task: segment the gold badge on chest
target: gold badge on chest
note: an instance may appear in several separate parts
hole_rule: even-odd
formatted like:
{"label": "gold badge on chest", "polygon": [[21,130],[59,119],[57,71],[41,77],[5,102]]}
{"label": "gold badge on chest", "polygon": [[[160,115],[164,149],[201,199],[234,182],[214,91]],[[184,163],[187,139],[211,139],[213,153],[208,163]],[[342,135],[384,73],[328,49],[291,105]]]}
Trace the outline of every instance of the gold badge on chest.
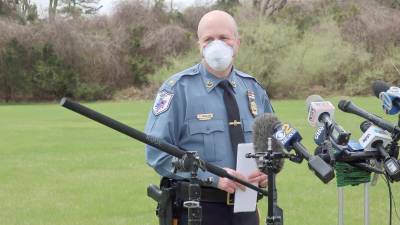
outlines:
{"label": "gold badge on chest", "polygon": [[258,111],[257,106],[255,99],[255,93],[252,91],[248,90],[247,93],[249,103],[249,107],[250,111],[254,118],[255,117],[258,115]]}

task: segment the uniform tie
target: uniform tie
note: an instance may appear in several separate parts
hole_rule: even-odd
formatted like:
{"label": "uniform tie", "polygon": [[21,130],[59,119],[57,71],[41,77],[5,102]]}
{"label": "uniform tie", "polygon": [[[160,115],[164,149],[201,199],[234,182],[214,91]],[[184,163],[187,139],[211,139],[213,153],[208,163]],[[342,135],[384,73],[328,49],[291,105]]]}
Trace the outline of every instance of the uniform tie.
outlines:
{"label": "uniform tie", "polygon": [[227,113],[229,129],[230,139],[232,147],[233,152],[235,156],[235,161],[236,163],[237,149],[239,143],[244,143],[244,137],[241,124],[240,115],[239,109],[235,98],[232,91],[232,87],[228,80],[224,80],[219,83],[219,85],[224,91],[223,97],[225,106]]}

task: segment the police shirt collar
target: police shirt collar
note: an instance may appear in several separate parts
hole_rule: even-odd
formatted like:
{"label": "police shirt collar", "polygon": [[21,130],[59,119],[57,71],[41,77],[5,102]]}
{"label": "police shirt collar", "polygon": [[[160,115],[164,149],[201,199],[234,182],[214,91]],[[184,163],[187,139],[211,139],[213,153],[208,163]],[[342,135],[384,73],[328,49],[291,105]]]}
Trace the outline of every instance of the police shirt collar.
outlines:
{"label": "police shirt collar", "polygon": [[[212,73],[208,72],[204,65],[201,62],[199,65],[199,70],[202,76],[203,80],[203,82],[207,91],[208,92],[212,91],[223,79],[218,78],[214,75]],[[237,80],[235,70],[233,66],[231,72],[229,75],[227,80],[230,82],[233,88],[234,93],[237,86]]]}

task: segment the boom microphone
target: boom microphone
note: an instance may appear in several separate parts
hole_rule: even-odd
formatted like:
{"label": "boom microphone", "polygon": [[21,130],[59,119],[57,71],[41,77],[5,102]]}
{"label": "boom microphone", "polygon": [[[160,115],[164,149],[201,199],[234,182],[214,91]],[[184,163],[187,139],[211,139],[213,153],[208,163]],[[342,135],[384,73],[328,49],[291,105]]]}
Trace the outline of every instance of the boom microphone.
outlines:
{"label": "boom microphone", "polygon": [[274,138],[279,141],[279,142],[285,149],[289,150],[295,149],[296,153],[304,158],[308,161],[308,166],[316,175],[322,182],[327,183],[335,177],[334,172],[331,166],[329,165],[318,156],[311,155],[308,151],[300,142],[302,139],[301,135],[293,127],[288,124],[281,124],[276,117],[276,122],[272,126],[274,134]]}
{"label": "boom microphone", "polygon": [[[178,158],[182,158],[186,152],[178,147],[167,142],[160,138],[154,136],[148,135],[138,130],[128,126],[127,125],[113,119],[80,104],[70,100],[64,97],[60,102],[60,105],[68,109],[104,125],[139,141],[157,148],[160,150]],[[258,187],[232,175],[222,168],[207,162],[201,161],[207,171],[212,173],[221,177],[225,177],[252,189],[264,195],[268,195],[268,192]]]}
{"label": "boom microphone", "polygon": [[[258,152],[266,152],[268,148],[268,138],[272,138],[272,151],[279,152],[283,152],[283,149],[276,139],[273,138],[273,125],[278,121],[277,117],[270,113],[266,113],[259,116],[255,119],[253,126],[253,143],[256,154]],[[280,159],[273,159],[273,172],[276,173],[280,172],[282,170],[284,163],[284,158]]]}

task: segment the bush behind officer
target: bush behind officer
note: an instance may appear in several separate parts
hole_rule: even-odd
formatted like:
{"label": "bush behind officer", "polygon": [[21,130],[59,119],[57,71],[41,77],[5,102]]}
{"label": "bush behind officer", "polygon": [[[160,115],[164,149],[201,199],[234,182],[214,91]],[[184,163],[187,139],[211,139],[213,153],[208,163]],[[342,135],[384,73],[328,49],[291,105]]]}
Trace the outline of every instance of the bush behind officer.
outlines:
{"label": "bush behind officer", "polygon": [[[257,170],[247,177],[235,171],[237,143],[252,142],[252,124],[256,116],[268,112],[272,112],[272,108],[265,90],[261,86],[253,77],[234,68],[233,62],[238,52],[240,41],[236,23],[233,18],[226,12],[216,10],[207,13],[201,19],[198,26],[198,42],[202,59],[200,63],[172,76],[160,87],[152,110],[149,115],[145,130],[147,134],[162,138],[166,141],[183,149],[197,151],[202,159],[215,165],[222,167],[231,174],[249,182],[256,183],[261,187],[267,187],[267,175]],[[213,182],[202,186],[202,193],[201,204],[203,212],[202,225],[259,225],[258,212],[233,213],[233,207],[226,200],[230,193],[234,193],[238,187],[244,191],[245,187],[226,178],[220,178],[210,173],[198,170],[198,178],[204,180],[211,177]],[[189,173],[173,172],[171,162],[173,157],[150,146],[146,146],[146,153],[147,163],[157,171],[161,176],[171,178],[177,183],[189,177]],[[179,224],[187,224],[187,213],[181,210],[178,216]]]}

